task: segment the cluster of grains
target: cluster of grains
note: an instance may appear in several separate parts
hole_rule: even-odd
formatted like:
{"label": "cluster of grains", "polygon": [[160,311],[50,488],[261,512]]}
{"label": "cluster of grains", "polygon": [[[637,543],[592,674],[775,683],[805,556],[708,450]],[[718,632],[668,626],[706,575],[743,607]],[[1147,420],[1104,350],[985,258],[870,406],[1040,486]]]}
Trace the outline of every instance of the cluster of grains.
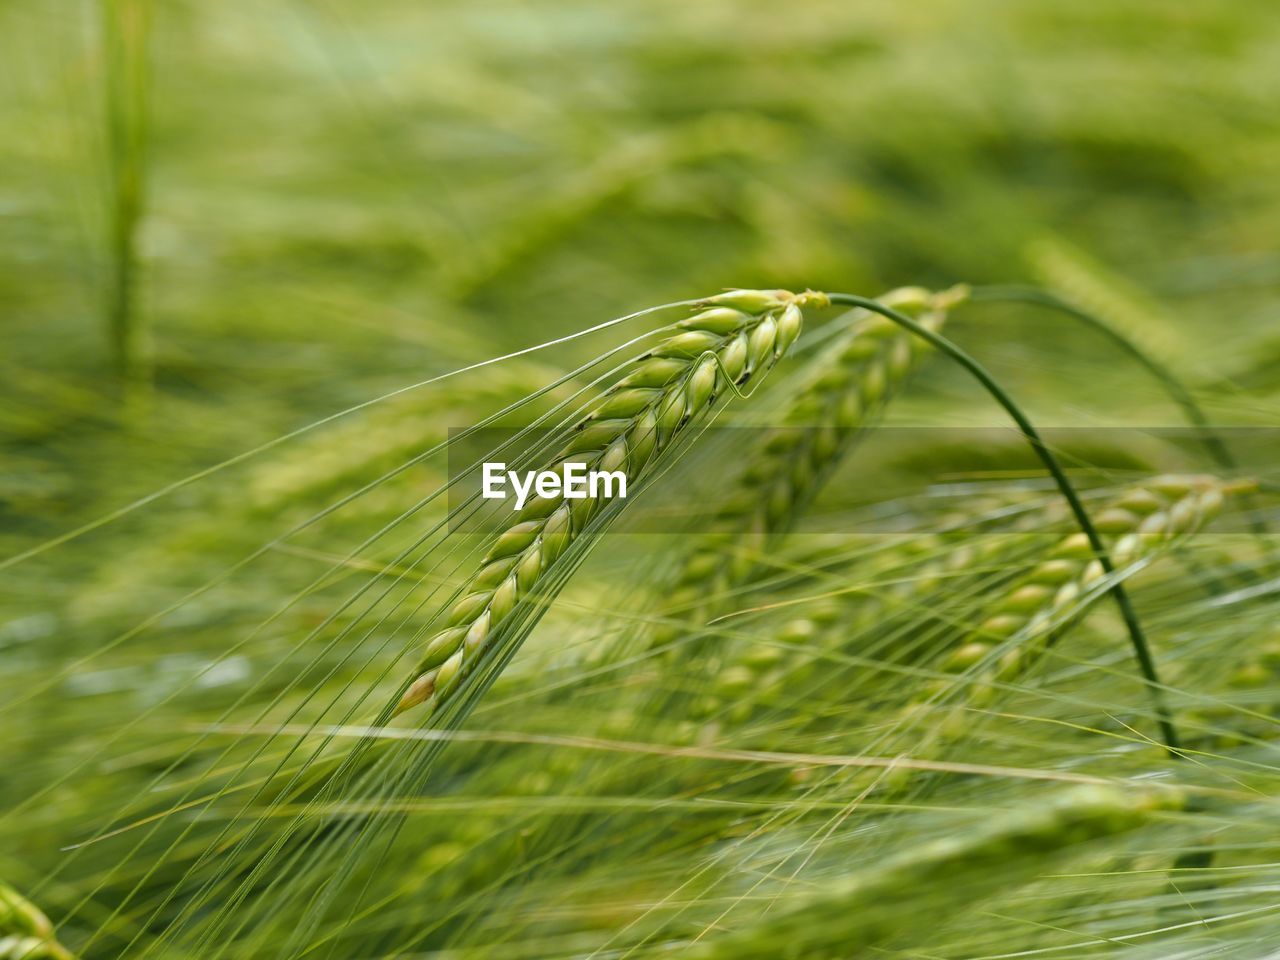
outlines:
{"label": "cluster of grains", "polygon": [[872,955],[875,945],[919,935],[922,910],[935,918],[972,908],[978,898],[1033,879],[1044,870],[1048,858],[1068,853],[1081,844],[1122,835],[1150,823],[1160,812],[1180,809],[1184,799],[1175,791],[1130,790],[1093,785],[1068,789],[1028,807],[988,818],[986,824],[920,843],[905,853],[847,877],[834,878],[798,907],[771,912],[754,924],[686,948],[681,955],[696,960],[767,960]]}
{"label": "cluster of grains", "polygon": [[41,911],[6,884],[0,882],[0,960],[72,960],[72,955],[55,940],[53,924]]}
{"label": "cluster of grains", "polygon": [[[927,343],[883,317],[859,309],[848,329],[823,349],[790,406],[781,416],[782,426],[749,456],[750,464],[739,479],[736,490],[728,494],[713,524],[717,531],[704,537],[689,555],[677,577],[668,602],[674,618],[699,624],[715,616],[726,593],[747,578],[753,566],[751,540],[785,531],[811,499],[857,435],[886,406],[930,348]],[[950,310],[967,297],[967,288],[959,287],[941,292],[905,287],[882,296],[880,302],[906,313],[932,331],[942,328]],[[654,638],[657,644],[669,643],[676,631],[668,629]]]}
{"label": "cluster of grains", "polygon": [[[996,532],[974,530],[971,515],[1003,514],[1023,494],[968,502],[969,516],[943,517],[939,526],[955,532],[916,536],[887,550],[881,562],[869,567],[856,556],[853,563],[826,564],[820,583],[860,578],[873,584],[866,589],[852,590],[805,603],[803,615],[789,617],[768,633],[771,642],[744,645],[713,678],[710,688],[694,706],[695,716],[718,715],[733,723],[743,723],[778,696],[801,689],[822,671],[831,677],[834,665],[823,653],[844,653],[873,626],[886,624],[895,614],[919,614],[921,603],[939,591],[956,592],[971,586],[975,579],[992,576],[1020,563],[1034,546],[1024,534],[1037,534],[1058,528],[1068,514],[1060,500],[1025,512]],[[809,570],[822,568],[822,557],[789,556],[788,565]],[[896,648],[872,652],[886,659],[901,660],[913,651]]]}
{"label": "cluster of grains", "polygon": [[[1031,572],[1014,583],[995,604],[986,620],[951,653],[941,666],[946,672],[964,675],[964,695],[967,706],[980,707],[988,703],[998,685],[1024,673],[1049,646],[1103,595],[1104,569],[1084,535],[1079,533],[1064,538]],[[1152,559],[1177,538],[1198,530],[1221,510],[1226,493],[1235,489],[1211,476],[1164,476],[1138,484],[1112,501],[1093,518],[1117,570]],[[916,713],[953,689],[952,681],[940,679],[931,683],[907,712]]]}
{"label": "cluster of grains", "polygon": [[[644,356],[631,372],[611,387],[582,419],[569,442],[549,461],[547,469],[561,472],[569,462],[582,463],[587,470],[623,471],[632,485],[658,461],[690,423],[702,417],[725,389],[758,381],[787,350],[801,333],[802,307],[826,305],[823,294],[743,290],[707,298],[699,313],[678,323],[675,332]],[[426,642],[418,666],[418,675],[398,704],[397,712],[422,704],[434,709],[471,672],[497,631],[599,513],[600,501],[591,498],[570,500],[560,496],[531,500],[495,539],[478,570],[444,616],[441,629]]]}

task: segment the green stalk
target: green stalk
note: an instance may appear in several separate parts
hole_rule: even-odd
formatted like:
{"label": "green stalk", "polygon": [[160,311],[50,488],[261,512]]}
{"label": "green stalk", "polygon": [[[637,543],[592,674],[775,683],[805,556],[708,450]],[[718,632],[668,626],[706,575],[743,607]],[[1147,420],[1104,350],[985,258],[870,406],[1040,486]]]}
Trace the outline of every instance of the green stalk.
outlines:
{"label": "green stalk", "polygon": [[[1147,371],[1161,386],[1182,410],[1186,419],[1196,430],[1197,437],[1210,457],[1224,473],[1233,474],[1239,471],[1239,463],[1192,394],[1174,373],[1151,356],[1122,332],[1102,318],[1051,292],[1037,287],[1016,285],[995,285],[973,288],[972,300],[986,302],[1025,303],[1060,312],[1071,317],[1106,337]],[[1268,534],[1267,524],[1254,517],[1250,522],[1254,533]]]}
{"label": "green stalk", "polygon": [[138,230],[145,212],[148,111],[150,0],[101,0],[108,176],[107,247],[108,262],[104,306],[104,316],[117,373],[129,395],[150,381],[150,362],[145,332],[136,297],[138,274]]}
{"label": "green stalk", "polygon": [[1070,316],[1106,337],[1149,372],[1183,411],[1188,421],[1197,428],[1199,437],[1216,464],[1227,473],[1238,471],[1238,464],[1191,393],[1171,371],[1157,361],[1120,331],[1099,317],[1048,291],[1036,287],[1015,285],[994,285],[972,288],[971,300],[986,302],[1026,303],[1057,311]]}
{"label": "green stalk", "polygon": [[[850,294],[827,294],[831,303],[862,307],[882,314],[928,342],[969,371],[1011,417],[1049,472],[1068,504],[1105,574],[1109,577],[1114,573],[1114,565],[1099,534],[1072,484],[1057,459],[1023,411],[982,365],[951,340],[923,326],[907,316],[874,300]],[[1180,740],[1164,699],[1162,685],[1141,624],[1122,584],[1113,577],[1109,589],[1125,622],[1140,670],[1148,686],[1154,703],[1162,738],[1171,755],[1179,756]]]}

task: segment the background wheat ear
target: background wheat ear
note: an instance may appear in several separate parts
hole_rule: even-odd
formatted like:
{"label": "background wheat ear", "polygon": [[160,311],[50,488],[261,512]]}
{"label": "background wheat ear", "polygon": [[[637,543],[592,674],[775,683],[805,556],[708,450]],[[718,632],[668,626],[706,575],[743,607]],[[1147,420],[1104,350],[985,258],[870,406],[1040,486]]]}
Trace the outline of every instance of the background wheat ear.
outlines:
{"label": "background wheat ear", "polygon": [[688,947],[685,955],[702,960],[775,960],[779,957],[829,957],[858,955],[876,945],[896,939],[909,942],[913,935],[909,918],[921,908],[920,890],[928,888],[931,917],[937,923],[950,911],[971,909],[984,895],[1031,880],[1052,861],[1087,848],[1089,843],[1136,830],[1163,812],[1178,810],[1186,801],[1179,792],[1092,786],[1066,789],[1007,812],[972,830],[921,845],[887,862],[851,876],[834,878],[798,905],[765,916],[756,923],[725,935],[710,935],[705,942]]}
{"label": "background wheat ear", "polygon": [[[743,464],[711,522],[712,532],[698,538],[666,591],[667,619],[695,624],[705,623],[732,601],[732,591],[751,577],[754,553],[793,525],[864,430],[876,421],[930,350],[929,345],[883,318],[857,308],[838,320],[843,330],[822,344],[818,354],[798,373],[776,416],[780,428],[768,431],[751,449],[737,454]],[[953,308],[966,301],[967,288],[959,286],[937,293],[913,286],[887,292],[880,300],[919,319],[929,330],[941,330]],[[655,631],[654,646],[667,645],[679,635],[681,628],[670,624]]]}
{"label": "background wheat ear", "polygon": [[[972,722],[972,711],[989,707],[999,685],[1012,683],[1025,674],[1105,593],[1107,578],[1089,542],[1079,533],[1067,536],[1049,550],[1044,558],[993,602],[981,623],[944,657],[939,668],[953,676],[930,683],[904,713],[905,724],[926,723],[928,744],[960,737]],[[1180,538],[1199,531],[1221,511],[1227,495],[1251,489],[1252,484],[1225,481],[1208,475],[1156,477],[1137,483],[1108,501],[1097,513],[1096,521],[1117,567],[1116,576],[1122,576],[1157,559]]]}
{"label": "background wheat ear", "polygon": [[[837,662],[842,655],[877,659],[884,663],[919,664],[946,642],[947,624],[929,624],[930,605],[942,592],[958,600],[979,589],[984,581],[1002,582],[1034,561],[1041,535],[1063,528],[1067,512],[1059,501],[1015,489],[991,494],[985,501],[966,498],[963,511],[926,521],[948,532],[884,538],[872,535],[873,546],[855,538],[851,547],[835,552],[823,542],[785,554],[783,568],[797,573],[787,576],[768,569],[745,584],[747,598],[767,609],[777,602],[782,618],[767,621],[760,631],[769,643],[731,650],[695,708],[700,717],[721,716],[739,725],[788,703],[803,704],[808,697],[829,695],[838,689],[841,697],[874,696],[884,677]],[[1001,520],[993,529],[986,529],[992,516]],[[1003,519],[1016,507],[1012,523]]]}
{"label": "background wheat ear", "polygon": [[53,924],[40,910],[5,883],[0,882],[0,960],[73,960],[72,954],[56,941]]}

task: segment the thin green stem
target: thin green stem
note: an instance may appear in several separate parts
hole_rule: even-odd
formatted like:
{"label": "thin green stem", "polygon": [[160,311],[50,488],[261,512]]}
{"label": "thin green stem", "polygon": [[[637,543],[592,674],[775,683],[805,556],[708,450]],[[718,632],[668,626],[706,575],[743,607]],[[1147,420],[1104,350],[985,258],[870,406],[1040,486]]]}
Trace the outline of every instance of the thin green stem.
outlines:
{"label": "thin green stem", "polygon": [[108,273],[104,312],[115,363],[127,395],[146,385],[150,378],[145,335],[137,305],[138,231],[145,211],[150,0],[101,0],[105,80],[105,111],[108,158]]}
{"label": "thin green stem", "polygon": [[1058,460],[1027,416],[1010,396],[978,361],[951,340],[926,328],[909,317],[874,300],[846,293],[828,293],[831,303],[863,308],[881,314],[924,340],[968,370],[1010,416],[1048,470],[1069,506],[1105,573],[1112,581],[1108,589],[1114,598],[1127,628],[1139,667],[1151,693],[1163,741],[1171,756],[1180,757],[1180,740],[1163,696],[1163,688],[1143,629],[1125,589],[1114,575],[1115,569],[1104,544],[1075,489]]}
{"label": "thin green stem", "polygon": [[[990,302],[1023,303],[1057,311],[1071,317],[1106,337],[1144,368],[1158,382],[1181,409],[1208,454],[1221,470],[1230,475],[1240,474],[1239,463],[1190,391],[1172,371],[1156,360],[1119,330],[1102,318],[1047,290],[1035,286],[1011,284],[976,287],[971,290],[970,300]],[[1264,536],[1270,532],[1267,523],[1257,515],[1256,502],[1245,493],[1249,526],[1255,535]]]}
{"label": "thin green stem", "polygon": [[1150,356],[1120,331],[1099,317],[1046,290],[1037,287],[1017,285],[995,285],[971,288],[971,299],[975,301],[1019,303],[1031,304],[1067,314],[1105,336],[1142,366],[1156,379],[1185,414],[1186,418],[1198,431],[1197,435],[1216,464],[1227,473],[1237,472],[1240,466],[1193,396],[1173,372]]}

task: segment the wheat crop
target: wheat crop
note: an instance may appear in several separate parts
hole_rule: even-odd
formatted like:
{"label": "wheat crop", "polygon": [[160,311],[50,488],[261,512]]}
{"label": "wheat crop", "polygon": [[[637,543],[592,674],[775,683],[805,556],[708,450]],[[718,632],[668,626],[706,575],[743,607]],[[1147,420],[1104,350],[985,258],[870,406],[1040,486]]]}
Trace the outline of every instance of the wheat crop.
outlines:
{"label": "wheat crop", "polygon": [[[550,469],[561,470],[570,460],[601,471],[622,471],[635,481],[654,468],[689,425],[698,422],[723,393],[757,383],[800,336],[803,306],[825,302],[821,294],[793,294],[783,291],[735,291],[706,298],[703,310],[678,324],[679,330],[648,352],[581,420],[572,439],[547,461]],[[513,523],[495,537],[481,566],[442,619],[442,630],[426,641],[418,666],[419,674],[398,702],[398,712],[425,702],[434,709],[472,669],[506,619],[548,573],[570,544],[587,533],[601,502],[588,497],[575,504],[562,497],[539,497],[516,514]]]}

